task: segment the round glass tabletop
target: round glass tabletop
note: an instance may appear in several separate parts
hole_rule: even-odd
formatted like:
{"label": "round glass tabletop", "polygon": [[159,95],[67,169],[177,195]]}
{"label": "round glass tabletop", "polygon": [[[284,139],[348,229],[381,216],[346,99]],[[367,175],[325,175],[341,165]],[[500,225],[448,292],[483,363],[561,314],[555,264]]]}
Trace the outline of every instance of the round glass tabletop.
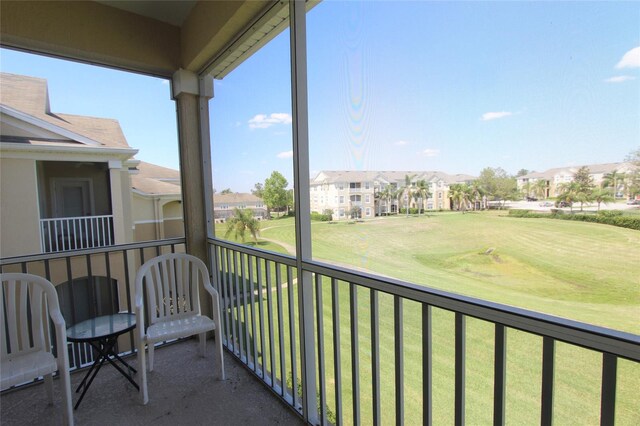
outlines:
{"label": "round glass tabletop", "polygon": [[119,313],[115,314],[103,316],[86,320],[72,326],[67,329],[67,339],[73,341],[87,341],[98,340],[117,335],[122,334],[135,328],[136,324],[136,319],[134,314],[130,313]]}

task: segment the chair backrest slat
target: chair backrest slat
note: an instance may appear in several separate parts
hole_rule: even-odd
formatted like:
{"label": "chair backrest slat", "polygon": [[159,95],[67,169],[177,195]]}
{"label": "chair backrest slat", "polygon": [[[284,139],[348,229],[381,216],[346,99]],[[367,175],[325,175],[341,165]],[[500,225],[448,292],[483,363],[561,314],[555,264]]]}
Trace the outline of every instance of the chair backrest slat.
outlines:
{"label": "chair backrest slat", "polygon": [[[1,353],[2,359],[7,359],[24,353],[43,350],[50,351],[50,330],[48,304],[52,302],[48,300],[44,285],[49,285],[54,294],[53,286],[43,278],[27,274],[2,274],[1,299],[1,308],[0,315],[2,324]],[[55,309],[59,310],[56,298]]]}
{"label": "chair backrest slat", "polygon": [[136,279],[136,291],[147,296],[148,317],[151,324],[172,317],[196,314],[200,314],[199,289],[200,283],[208,282],[208,273],[206,267],[200,260],[192,256],[181,253],[171,253],[151,259],[141,266]]}

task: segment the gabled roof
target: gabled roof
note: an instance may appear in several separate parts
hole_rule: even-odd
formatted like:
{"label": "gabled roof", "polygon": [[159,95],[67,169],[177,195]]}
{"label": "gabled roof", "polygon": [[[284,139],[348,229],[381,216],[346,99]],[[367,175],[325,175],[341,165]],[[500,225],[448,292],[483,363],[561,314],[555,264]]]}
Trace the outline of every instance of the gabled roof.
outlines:
{"label": "gabled roof", "polygon": [[629,170],[635,167],[633,164],[625,162],[619,162],[615,163],[604,163],[584,165],[570,166],[549,169],[543,172],[533,172],[520,177],[517,179],[545,179],[549,180],[560,174],[574,174],[582,167],[588,167],[590,174],[604,174],[616,171]]}
{"label": "gabled roof", "polygon": [[234,193],[224,194],[218,193],[213,195],[214,201],[214,205],[224,204],[241,203],[258,203],[263,202],[261,198],[249,193]]}
{"label": "gabled roof", "polygon": [[[60,142],[68,139],[86,145],[110,148],[130,148],[123,133],[118,121],[114,119],[91,117],[51,112],[49,102],[47,83],[45,79],[5,73],[0,73],[0,105],[4,113],[20,120],[29,122],[61,135]],[[29,143],[30,139],[25,138],[23,143]]]}
{"label": "gabled roof", "polygon": [[145,195],[181,195],[180,176],[180,171],[145,162],[140,161],[137,167],[137,173],[131,175],[131,184],[133,189]]}
{"label": "gabled roof", "polygon": [[311,179],[311,184],[350,182],[358,182],[379,180],[383,180],[391,183],[404,182],[406,176],[410,176],[412,182],[419,180],[434,181],[442,180],[446,184],[467,182],[476,179],[475,177],[463,174],[450,175],[446,173],[438,171],[321,171],[315,177]]}

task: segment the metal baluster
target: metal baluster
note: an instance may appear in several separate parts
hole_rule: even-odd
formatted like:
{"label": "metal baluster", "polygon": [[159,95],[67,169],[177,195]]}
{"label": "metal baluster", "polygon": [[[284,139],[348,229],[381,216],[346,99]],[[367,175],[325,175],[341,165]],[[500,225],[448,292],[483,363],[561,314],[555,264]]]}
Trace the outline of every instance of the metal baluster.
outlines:
{"label": "metal baluster", "polygon": [[258,351],[257,347],[258,335],[256,327],[255,296],[255,287],[253,270],[253,264],[252,260],[253,256],[248,255],[247,260],[248,269],[249,273],[250,297],[250,301],[249,305],[251,313],[251,325],[252,347],[253,367],[253,371],[257,373],[258,365]]}
{"label": "metal baluster", "polygon": [[246,274],[245,261],[245,255],[242,253],[240,253],[240,266],[242,277],[242,297],[243,313],[245,337],[245,350],[246,364],[249,365],[250,359],[250,353],[249,322],[248,316],[247,295],[247,290],[248,286]]}
{"label": "metal baluster", "polygon": [[244,349],[244,345],[242,333],[241,314],[241,307],[240,296],[239,283],[241,271],[239,271],[237,258],[238,256],[238,252],[234,250],[232,253],[233,255],[233,266],[235,290],[235,315],[231,315],[234,320],[234,328],[236,332],[235,336],[237,336],[237,341],[239,349],[238,355],[241,361],[243,355]]}
{"label": "metal baluster", "polygon": [[351,349],[352,371],[353,414],[353,422],[355,426],[361,424],[360,407],[359,358],[358,320],[357,286],[353,283],[349,283],[350,289],[350,309],[351,331]]}
{"label": "metal baluster", "polygon": [[542,425],[551,425],[553,418],[553,398],[554,376],[554,363],[555,341],[552,337],[544,337],[543,342],[543,357],[542,380],[541,422]]}
{"label": "metal baluster", "polygon": [[466,321],[466,317],[462,314],[456,311],[455,318],[455,426],[463,426],[465,422],[465,381],[466,331],[465,327]]}
{"label": "metal baluster", "polygon": [[423,376],[423,424],[426,426],[430,426],[432,423],[432,352],[432,307],[424,302],[422,305],[422,334]]}
{"label": "metal baluster", "polygon": [[371,343],[372,365],[372,394],[373,416],[373,425],[381,425],[380,379],[380,360],[379,345],[380,341],[379,336],[379,301],[378,292],[372,288],[370,291],[370,309],[371,331]]}
{"label": "metal baluster", "polygon": [[287,281],[288,285],[287,287],[289,310],[289,337],[290,349],[291,365],[293,389],[293,399],[292,403],[295,408],[297,406],[296,402],[298,397],[297,390],[297,362],[295,338],[296,335],[295,330],[295,307],[293,289],[293,285],[292,266],[287,266]]}
{"label": "metal baluster", "polygon": [[275,354],[274,339],[275,341],[273,326],[273,321],[271,285],[270,261],[265,259],[266,287],[267,311],[268,328],[269,336],[270,360],[270,364],[271,370],[270,374],[271,380],[271,387],[275,389]]}
{"label": "metal baluster", "polygon": [[266,343],[265,339],[264,318],[263,295],[263,291],[262,287],[263,282],[262,273],[262,267],[261,269],[262,262],[260,258],[256,257],[256,269],[258,285],[258,303],[260,331],[261,353],[261,374],[262,378],[266,381]]}
{"label": "metal baluster", "polygon": [[608,353],[603,353],[602,379],[601,402],[601,417],[600,424],[604,426],[615,425],[615,412],[616,392],[617,358],[615,355]]}
{"label": "metal baluster", "polygon": [[[285,355],[284,334],[283,309],[282,304],[282,285],[281,269],[282,265],[278,263],[275,263],[276,273],[276,294],[277,308],[278,322],[279,344],[280,367],[281,379],[281,395],[285,396],[287,386],[286,361]],[[295,389],[295,384],[292,384],[292,388]]]}
{"label": "metal baluster", "polygon": [[321,426],[327,425],[326,396],[325,367],[324,340],[323,307],[322,281],[322,277],[319,273],[315,275],[316,299],[317,333],[318,339],[318,356],[319,382],[320,416]]}
{"label": "metal baluster", "polygon": [[335,397],[336,423],[338,425],[342,425],[343,410],[342,407],[342,381],[341,379],[342,375],[341,371],[340,330],[339,290],[337,280],[331,277],[332,305],[333,335],[334,365]]}
{"label": "metal baluster", "polygon": [[403,301],[401,297],[396,295],[394,298],[394,313],[395,357],[395,385],[396,423],[398,425],[404,425],[404,371],[403,342]]}
{"label": "metal baluster", "polygon": [[494,366],[494,426],[500,426],[505,424],[505,396],[506,374],[506,330],[504,325],[495,323],[495,343]]}

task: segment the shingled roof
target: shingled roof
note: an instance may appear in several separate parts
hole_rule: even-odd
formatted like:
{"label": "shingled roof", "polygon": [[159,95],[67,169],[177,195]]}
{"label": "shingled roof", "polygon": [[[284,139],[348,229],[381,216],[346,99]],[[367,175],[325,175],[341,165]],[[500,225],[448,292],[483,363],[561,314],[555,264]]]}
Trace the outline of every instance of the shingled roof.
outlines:
{"label": "shingled roof", "polygon": [[181,194],[180,177],[180,171],[141,161],[140,161],[136,168],[138,172],[131,175],[131,184],[133,189],[145,194],[152,195],[172,195]]}
{"label": "shingled roof", "polygon": [[[8,110],[4,112],[15,112],[26,115],[68,132],[90,140],[99,146],[111,148],[130,148],[123,133],[118,121],[114,119],[91,117],[51,112],[49,102],[47,83],[45,79],[6,73],[0,73],[0,104]],[[50,141],[60,143],[66,140],[62,135],[60,140]],[[22,142],[27,143],[34,143],[26,137]],[[76,143],[87,143],[81,140]],[[68,135],[68,139],[74,139]]]}

